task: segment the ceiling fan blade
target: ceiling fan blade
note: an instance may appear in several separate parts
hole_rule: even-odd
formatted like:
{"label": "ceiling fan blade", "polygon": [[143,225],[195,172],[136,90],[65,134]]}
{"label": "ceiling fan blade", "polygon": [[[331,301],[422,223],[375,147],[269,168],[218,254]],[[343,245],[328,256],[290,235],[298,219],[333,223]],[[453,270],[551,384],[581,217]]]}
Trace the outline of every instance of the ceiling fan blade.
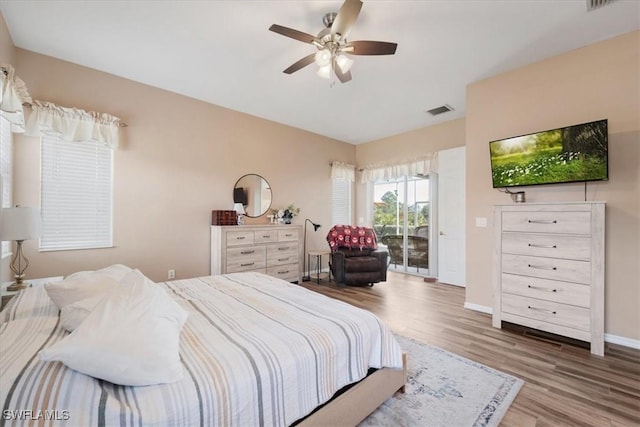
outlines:
{"label": "ceiling fan blade", "polygon": [[354,55],[391,55],[395,53],[397,47],[397,43],[374,41],[354,41],[348,43],[342,50],[347,53]]}
{"label": "ceiling fan blade", "polygon": [[293,64],[283,71],[283,72],[287,74],[291,74],[310,64],[314,62],[315,58],[315,53],[307,56],[301,59]]}
{"label": "ceiling fan blade", "polygon": [[316,39],[316,37],[312,35],[293,29],[275,24],[274,24],[268,29],[274,32],[309,44],[313,43]]}
{"label": "ceiling fan blade", "polygon": [[331,35],[340,34],[343,39],[345,39],[353,26],[357,19],[363,4],[361,0],[345,0],[345,1],[338,12],[331,27]]}
{"label": "ceiling fan blade", "polygon": [[338,78],[341,82],[341,83],[345,83],[351,80],[352,78],[350,71],[345,72],[347,73],[341,73],[343,72],[339,69],[341,68],[337,66],[335,68],[334,66],[335,73]]}

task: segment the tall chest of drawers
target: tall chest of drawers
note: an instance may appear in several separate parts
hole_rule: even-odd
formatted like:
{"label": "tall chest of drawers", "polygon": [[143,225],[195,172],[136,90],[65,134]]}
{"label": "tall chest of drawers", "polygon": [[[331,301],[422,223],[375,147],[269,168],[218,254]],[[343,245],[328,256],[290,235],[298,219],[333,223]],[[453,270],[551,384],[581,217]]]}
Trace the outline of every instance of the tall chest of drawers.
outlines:
{"label": "tall chest of drawers", "polygon": [[503,321],[521,325],[580,340],[591,342],[591,353],[602,356],[604,352],[604,283],[605,261],[604,256],[605,202],[577,202],[576,203],[503,205],[494,207],[494,302],[492,325],[500,329]]}
{"label": "tall chest of drawers", "polygon": [[244,226],[211,226],[211,260],[210,271],[212,275],[248,271],[257,271],[292,282],[301,281],[302,271],[301,263],[302,259],[301,249],[302,227],[298,225],[276,225],[254,226],[248,225]]}

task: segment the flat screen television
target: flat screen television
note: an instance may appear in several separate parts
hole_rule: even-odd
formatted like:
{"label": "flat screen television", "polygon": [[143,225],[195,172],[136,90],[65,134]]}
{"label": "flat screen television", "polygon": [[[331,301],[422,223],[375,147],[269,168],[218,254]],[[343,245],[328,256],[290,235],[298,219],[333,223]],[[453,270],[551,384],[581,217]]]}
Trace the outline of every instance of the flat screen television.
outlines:
{"label": "flat screen television", "polygon": [[490,152],[493,187],[498,188],[558,183],[595,181],[608,179],[608,124],[607,119],[555,129],[490,142]]}

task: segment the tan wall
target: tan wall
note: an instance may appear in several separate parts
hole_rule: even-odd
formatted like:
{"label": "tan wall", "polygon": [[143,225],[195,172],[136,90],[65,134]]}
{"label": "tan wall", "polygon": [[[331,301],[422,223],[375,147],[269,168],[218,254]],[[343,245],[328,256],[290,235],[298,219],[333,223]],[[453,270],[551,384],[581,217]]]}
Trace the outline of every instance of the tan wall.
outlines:
{"label": "tan wall", "polygon": [[[466,183],[467,201],[467,302],[487,306],[492,306],[491,266],[492,262],[492,228],[475,228],[475,217],[491,218],[492,205],[511,202],[508,196],[492,188],[488,145],[490,141],[537,131],[601,119],[609,119],[609,181],[587,184],[587,200],[607,201],[606,244],[606,333],[638,340],[640,336],[640,249],[640,177],[638,172],[640,164],[640,110],[639,105],[640,83],[640,32],[635,32],[596,44],[470,85],[467,89],[466,141],[467,147]],[[564,184],[524,188],[528,202],[584,201],[584,184]]]}
{"label": "tan wall", "polygon": [[[416,158],[432,152],[458,147],[465,145],[465,119],[457,119],[446,122],[363,144],[356,146],[356,159],[358,167],[381,163],[389,163]],[[372,225],[373,220],[369,214],[369,207],[372,203],[371,196],[367,190],[367,185],[356,183],[356,217],[358,225]]]}
{"label": "tan wall", "polygon": [[15,54],[15,48],[11,37],[8,31],[3,15],[0,12],[0,64],[14,64]]}
{"label": "tan wall", "polygon": [[[57,104],[110,113],[123,119],[129,126],[121,131],[121,145],[114,158],[114,248],[94,250],[38,252],[34,240],[24,244],[31,263],[28,273],[30,278],[70,273],[82,269],[92,269],[118,262],[139,268],[153,280],[166,280],[168,269],[175,269],[178,278],[201,276],[209,274],[210,240],[209,229],[211,209],[232,209],[232,190],[236,180],[246,173],[258,173],[268,180],[273,191],[273,207],[283,208],[293,202],[302,212],[293,222],[301,225],[306,216],[325,226],[317,233],[309,233],[307,247],[326,248],[325,236],[331,220],[331,194],[330,163],[335,159],[355,163],[355,146],[216,106],[25,50],[17,49],[16,68],[35,99],[51,101]],[[25,205],[39,206],[39,138],[20,137],[16,144],[15,175],[15,200]]]}
{"label": "tan wall", "polygon": [[[15,48],[3,17],[0,12],[0,64],[14,64],[15,54]],[[0,254],[0,282],[4,283],[11,280],[11,273],[9,267],[10,258],[5,254]]]}
{"label": "tan wall", "polygon": [[457,147],[465,145],[465,119],[458,119],[446,122],[363,144],[356,146],[356,160],[359,167],[378,163],[388,163],[415,158],[428,153]]}

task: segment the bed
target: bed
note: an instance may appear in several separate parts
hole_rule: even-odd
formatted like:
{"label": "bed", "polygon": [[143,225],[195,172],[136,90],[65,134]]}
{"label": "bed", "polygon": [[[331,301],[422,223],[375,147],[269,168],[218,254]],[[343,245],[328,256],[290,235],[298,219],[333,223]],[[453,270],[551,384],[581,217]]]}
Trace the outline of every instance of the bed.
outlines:
{"label": "bed", "polygon": [[58,362],[43,362],[36,354],[69,334],[60,324],[59,311],[42,287],[27,288],[11,300],[0,315],[0,403],[3,411],[0,425],[20,425],[34,419],[45,425],[150,426],[220,426],[355,425],[404,385],[406,360],[388,327],[371,313],[264,274],[251,272],[158,283],[189,315],[180,335],[180,357],[185,377],[175,383],[140,387],[120,386],[79,373]]}

